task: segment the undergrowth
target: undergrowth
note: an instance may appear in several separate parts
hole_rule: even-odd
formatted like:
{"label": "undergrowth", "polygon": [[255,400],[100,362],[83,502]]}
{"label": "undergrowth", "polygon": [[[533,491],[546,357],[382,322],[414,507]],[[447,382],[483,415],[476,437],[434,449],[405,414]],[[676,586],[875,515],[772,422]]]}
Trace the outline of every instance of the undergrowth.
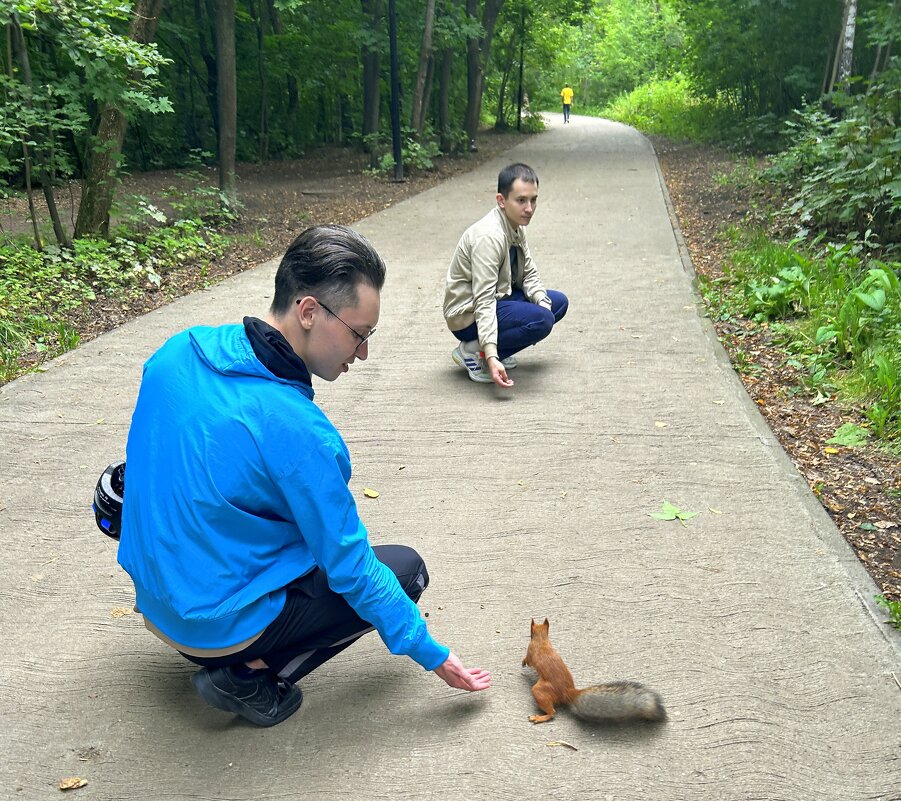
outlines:
{"label": "undergrowth", "polygon": [[769,328],[775,343],[785,351],[788,364],[800,372],[804,387],[820,400],[832,397],[861,411],[875,437],[895,449],[901,444],[901,263],[867,258],[861,246],[850,242],[840,245],[796,241],[785,244],[774,242],[762,231],[743,231],[734,228],[728,230],[732,252],[721,279],[698,278],[711,315],[723,320],[738,317]]}
{"label": "undergrowth", "polygon": [[119,298],[141,295],[149,287],[158,287],[168,271],[188,265],[196,265],[198,270],[205,270],[210,260],[225,251],[226,238],[195,218],[176,222],[168,226],[143,230],[122,226],[111,239],[83,238],[74,241],[71,248],[48,246],[43,251],[22,240],[0,241],[0,383],[8,382],[45,360],[72,349],[79,344],[79,333],[67,321],[72,313],[103,296]]}
{"label": "undergrowth", "polygon": [[722,101],[696,95],[692,90],[690,80],[680,73],[671,78],[654,80],[618,97],[601,109],[583,109],[579,112],[607,118],[632,126],[644,133],[697,142],[721,141],[737,123],[738,118],[729,105]]}

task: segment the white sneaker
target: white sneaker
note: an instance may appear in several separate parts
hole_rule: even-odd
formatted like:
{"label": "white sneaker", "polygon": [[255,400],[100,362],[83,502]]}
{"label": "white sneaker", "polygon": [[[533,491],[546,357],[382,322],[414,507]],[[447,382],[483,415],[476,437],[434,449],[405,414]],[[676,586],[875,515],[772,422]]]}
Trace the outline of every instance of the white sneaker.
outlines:
{"label": "white sneaker", "polygon": [[463,349],[463,343],[460,343],[452,352],[452,359],[458,365],[467,369],[469,377],[473,381],[481,383],[494,383],[487,366],[485,360],[480,353],[472,354]]}
{"label": "white sneaker", "polygon": [[516,368],[518,365],[518,361],[515,356],[516,355],[512,355],[502,360],[501,360],[506,370],[510,370]]}

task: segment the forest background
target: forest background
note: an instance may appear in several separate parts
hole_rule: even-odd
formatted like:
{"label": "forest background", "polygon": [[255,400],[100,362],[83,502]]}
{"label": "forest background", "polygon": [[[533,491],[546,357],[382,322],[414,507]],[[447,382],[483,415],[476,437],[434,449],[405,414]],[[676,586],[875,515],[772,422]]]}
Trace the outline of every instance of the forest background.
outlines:
{"label": "forest background", "polygon": [[[376,203],[388,203],[545,127],[540,111],[559,110],[562,85],[574,86],[576,112],[622,120],[653,137],[665,169],[674,143],[700,143],[729,152],[729,169],[707,176],[707,193],[725,188],[742,198],[743,213],[712,233],[696,258],[699,293],[749,391],[776,375],[774,397],[820,423],[804,434],[808,479],[883,589],[889,614],[901,626],[901,291],[898,236],[901,201],[901,62],[897,50],[901,27],[895,0],[221,0],[7,0],[0,8],[0,99],[0,385],[120,320],[248,263],[247,252],[278,256],[278,237],[264,237],[247,175],[266,183],[281,172],[319,171],[315,198],[333,221],[348,222],[376,209],[361,205],[359,187]],[[829,498],[828,486],[844,484],[852,467],[871,501]],[[295,232],[312,219],[308,208],[281,209],[283,230]]]}

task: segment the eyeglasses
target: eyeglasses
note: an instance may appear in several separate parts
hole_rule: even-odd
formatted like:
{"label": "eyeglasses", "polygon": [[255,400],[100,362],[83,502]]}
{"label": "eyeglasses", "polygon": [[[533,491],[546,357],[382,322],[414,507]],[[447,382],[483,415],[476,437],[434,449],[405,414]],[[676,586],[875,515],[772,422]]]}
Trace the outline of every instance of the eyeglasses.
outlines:
{"label": "eyeglasses", "polygon": [[337,319],[349,330],[356,336],[359,341],[357,348],[358,348],[364,343],[376,332],[376,328],[372,328],[367,335],[364,336],[349,325],[339,316],[318,299],[316,299],[320,306],[328,313]]}

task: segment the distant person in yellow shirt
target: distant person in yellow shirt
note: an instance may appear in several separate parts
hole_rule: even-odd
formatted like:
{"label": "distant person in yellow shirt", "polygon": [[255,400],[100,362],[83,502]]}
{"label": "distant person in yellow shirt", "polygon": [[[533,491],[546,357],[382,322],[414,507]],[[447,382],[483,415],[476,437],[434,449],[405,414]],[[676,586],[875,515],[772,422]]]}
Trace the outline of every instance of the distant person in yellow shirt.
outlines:
{"label": "distant person in yellow shirt", "polygon": [[570,123],[570,114],[574,93],[569,84],[566,84],[560,93],[562,98],[563,106],[564,123]]}

